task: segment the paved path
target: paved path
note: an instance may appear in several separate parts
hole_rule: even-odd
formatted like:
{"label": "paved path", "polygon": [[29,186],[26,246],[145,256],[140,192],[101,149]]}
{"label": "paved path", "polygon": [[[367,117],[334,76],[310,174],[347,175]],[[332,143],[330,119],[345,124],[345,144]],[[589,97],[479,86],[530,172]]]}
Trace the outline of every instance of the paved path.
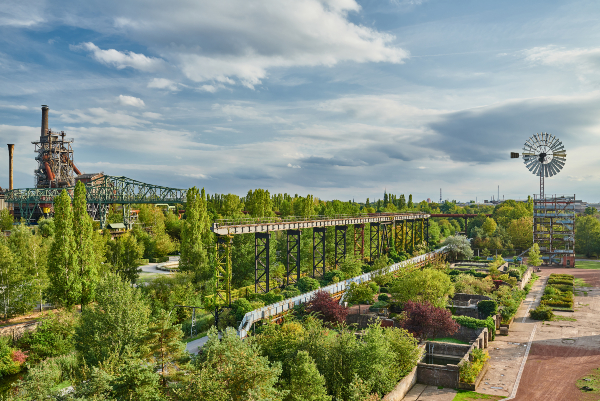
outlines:
{"label": "paved path", "polygon": [[149,263],[149,264],[138,267],[142,270],[143,273],[152,273],[167,274],[171,274],[171,272],[157,269],[156,266],[160,263]]}
{"label": "paved path", "polygon": [[193,354],[197,354],[202,347],[208,340],[208,336],[205,336],[201,338],[187,343],[186,345],[186,349],[189,353]]}

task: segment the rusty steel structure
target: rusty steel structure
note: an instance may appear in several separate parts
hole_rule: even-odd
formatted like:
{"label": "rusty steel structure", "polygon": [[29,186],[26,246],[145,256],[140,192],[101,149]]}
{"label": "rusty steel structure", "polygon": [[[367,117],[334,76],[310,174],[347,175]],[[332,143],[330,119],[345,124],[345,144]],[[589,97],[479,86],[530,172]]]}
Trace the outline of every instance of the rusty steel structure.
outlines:
{"label": "rusty steel structure", "polygon": [[31,143],[35,145],[36,159],[38,166],[34,171],[35,183],[35,188],[62,188],[74,186],[76,176],[82,174],[75,165],[73,159],[73,149],[72,147],[73,139],[65,139],[66,133],[63,131],[59,132],[55,132],[48,128],[48,117],[49,107],[43,104],[42,109],[42,117],[41,132],[39,140]]}

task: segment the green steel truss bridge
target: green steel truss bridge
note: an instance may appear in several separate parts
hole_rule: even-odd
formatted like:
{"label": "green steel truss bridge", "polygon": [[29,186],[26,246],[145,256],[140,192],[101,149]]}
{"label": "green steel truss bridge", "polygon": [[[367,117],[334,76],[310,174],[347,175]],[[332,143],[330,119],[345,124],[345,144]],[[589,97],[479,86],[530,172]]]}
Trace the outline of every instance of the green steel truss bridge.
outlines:
{"label": "green steel truss bridge", "polygon": [[[124,224],[129,227],[131,204],[186,204],[186,190],[159,186],[148,184],[125,177],[118,177],[106,175],[102,175],[91,179],[86,185],[87,195],[88,212],[94,220],[100,221],[101,227],[104,229],[110,203],[123,205]],[[43,216],[51,216],[53,212],[53,199],[65,189],[72,199],[74,192],[74,186],[65,188],[31,188],[8,190],[5,194],[5,202],[13,204],[16,217],[24,218],[26,222],[31,223]]]}

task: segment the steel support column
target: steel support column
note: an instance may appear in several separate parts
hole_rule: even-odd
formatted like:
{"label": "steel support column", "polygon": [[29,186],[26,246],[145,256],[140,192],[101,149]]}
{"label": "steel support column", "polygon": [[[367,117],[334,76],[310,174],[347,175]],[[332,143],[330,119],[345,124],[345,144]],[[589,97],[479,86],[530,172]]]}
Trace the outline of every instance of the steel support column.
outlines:
{"label": "steel support column", "polygon": [[372,262],[380,256],[379,252],[380,238],[379,229],[380,231],[380,223],[371,223],[369,232],[370,258],[370,262]]}
{"label": "steel support column", "polygon": [[354,255],[356,258],[358,252],[360,256],[361,261],[364,260],[364,232],[365,224],[354,224]]}
{"label": "steel support column", "polygon": [[429,219],[426,219],[426,242],[428,246],[429,244]]}
{"label": "steel support column", "polygon": [[339,263],[340,264],[345,260],[346,256],[346,249],[347,225],[341,226],[335,226],[335,253],[334,257],[335,263],[335,268],[339,267]]}
{"label": "steel support column", "polygon": [[217,305],[229,306],[231,303],[231,287],[232,267],[231,248],[233,241],[233,236],[218,235],[217,237],[216,248],[216,269],[215,273],[216,279],[216,291],[217,297],[216,299]]}
{"label": "steel support column", "polygon": [[414,251],[415,245],[415,226],[414,228],[415,221],[413,218],[411,221],[411,232],[412,230],[411,237],[411,249],[410,251],[411,255]]}
{"label": "steel support column", "polygon": [[255,233],[255,293],[268,293],[270,290],[270,233]]}
{"label": "steel support column", "polygon": [[289,285],[297,282],[300,278],[300,240],[301,230],[287,230],[287,248],[286,271],[286,284]]}
{"label": "steel support column", "polygon": [[326,228],[324,227],[314,227],[313,230],[313,277],[314,279],[317,275],[322,276],[325,274],[325,256],[326,252],[325,248]]}
{"label": "steel support column", "polygon": [[379,249],[379,254],[382,255],[388,253],[389,247],[389,240],[390,234],[389,229],[391,228],[391,224],[387,223],[387,224],[382,223],[380,227],[381,235],[381,239]]}

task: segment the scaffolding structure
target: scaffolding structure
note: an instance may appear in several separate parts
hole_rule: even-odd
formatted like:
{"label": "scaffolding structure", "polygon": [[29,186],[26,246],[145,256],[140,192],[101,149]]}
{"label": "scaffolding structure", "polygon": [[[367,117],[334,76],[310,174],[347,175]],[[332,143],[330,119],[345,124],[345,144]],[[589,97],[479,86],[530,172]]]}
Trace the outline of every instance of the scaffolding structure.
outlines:
{"label": "scaffolding structure", "polygon": [[549,196],[541,197],[534,194],[534,212],[533,241],[538,244],[542,258],[545,264],[550,264],[554,263],[569,267],[573,267],[575,262],[575,253],[574,249],[575,245],[574,226],[576,214],[575,209],[576,200],[575,195]]}

